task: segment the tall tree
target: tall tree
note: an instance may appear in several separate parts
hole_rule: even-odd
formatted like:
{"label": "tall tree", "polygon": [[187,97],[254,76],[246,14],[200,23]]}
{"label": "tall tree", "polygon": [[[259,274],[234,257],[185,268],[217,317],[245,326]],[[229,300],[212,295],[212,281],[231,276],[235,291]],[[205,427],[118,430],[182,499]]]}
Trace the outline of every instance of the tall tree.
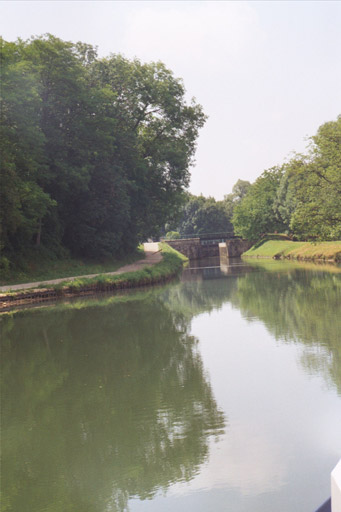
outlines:
{"label": "tall tree", "polygon": [[141,239],[158,233],[160,228],[174,213],[189,182],[189,168],[192,163],[198,131],[205,121],[201,106],[194,102],[187,106],[184,85],[161,63],[142,64],[139,60],[130,61],[118,55],[112,55],[107,59],[98,59],[96,49],[87,44],[66,42],[48,34],[25,42],[3,44],[2,133],[3,166],[1,227],[5,253],[42,243],[57,250],[57,246],[65,247],[73,253],[90,256],[117,255],[133,250]]}
{"label": "tall tree", "polygon": [[295,183],[296,207],[291,217],[290,226],[294,233],[303,238],[314,238],[327,240],[340,239],[341,235],[341,116],[335,121],[326,123],[319,128],[316,136],[312,137],[312,144],[307,157],[301,159],[301,165],[289,169],[290,180]]}
{"label": "tall tree", "polygon": [[37,91],[38,85],[34,68],[23,58],[24,44],[20,42],[17,44],[1,41],[1,121],[0,125],[1,163],[0,212],[0,236],[2,245],[16,251],[34,241],[39,244],[41,231],[41,222],[55,204],[48,191],[44,190],[40,183],[40,176],[46,172],[47,164],[44,150],[45,138],[40,126],[41,112],[41,100]]}
{"label": "tall tree", "polygon": [[232,189],[232,193],[228,194],[224,196],[224,205],[228,216],[231,222],[233,214],[234,208],[237,206],[248,191],[251,185],[249,181],[239,179],[235,184]]}
{"label": "tall tree", "polygon": [[232,220],[235,232],[235,234],[254,241],[264,233],[285,230],[286,226],[283,220],[280,216],[275,214],[273,206],[283,173],[283,168],[278,167],[274,167],[265,171],[261,175],[250,188],[240,203],[235,207]]}
{"label": "tall tree", "polygon": [[220,233],[230,231],[232,232],[233,228],[226,211],[223,201],[217,201],[211,197],[188,195],[188,198],[182,209],[182,215],[180,224],[177,230],[184,234]]}
{"label": "tall tree", "polygon": [[129,61],[118,54],[94,63],[93,73],[101,87],[108,89],[116,95],[113,104],[114,116],[117,120],[117,156],[129,181],[129,194],[131,198],[131,231],[135,231],[139,238],[157,234],[164,223],[178,205],[180,195],[189,182],[189,168],[193,160],[198,129],[203,126],[205,118],[201,107],[194,102],[189,107],[185,101],[185,90],[181,80],[175,78],[172,72],[161,63],[142,64],[139,60]]}

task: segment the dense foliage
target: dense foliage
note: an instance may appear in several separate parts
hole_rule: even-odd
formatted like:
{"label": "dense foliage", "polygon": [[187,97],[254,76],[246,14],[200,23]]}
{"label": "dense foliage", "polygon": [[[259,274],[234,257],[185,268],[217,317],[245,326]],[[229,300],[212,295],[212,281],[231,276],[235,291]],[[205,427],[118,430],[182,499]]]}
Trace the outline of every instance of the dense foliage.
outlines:
{"label": "dense foliage", "polygon": [[231,223],[235,207],[239,204],[250,188],[252,184],[248,181],[239,179],[235,184],[232,189],[232,193],[225,195],[223,201],[226,212],[230,222]]}
{"label": "dense foliage", "polygon": [[[179,208],[176,220],[166,226],[168,228],[176,229],[175,233],[184,235],[210,233],[233,233],[233,226],[231,221],[234,209],[244,196],[251,185],[248,181],[242,180],[238,180],[234,186],[231,193],[224,196],[224,200],[218,201],[211,197],[197,196],[190,194],[184,194],[182,206]],[[171,230],[166,236],[174,237]]]}
{"label": "dense foliage", "polygon": [[276,167],[266,171],[261,175],[249,189],[242,201],[236,206],[233,216],[233,222],[236,234],[240,235],[244,238],[249,239],[256,239],[262,234],[285,229],[285,226],[280,217],[275,214],[273,207],[274,203],[283,173],[282,169]]}
{"label": "dense foliage", "polygon": [[1,236],[3,263],[34,247],[46,248],[53,254],[62,254],[66,250],[74,255],[93,256],[120,255],[131,252],[143,238],[156,235],[178,205],[180,197],[189,180],[189,168],[193,158],[198,130],[206,122],[201,106],[192,101],[191,105],[186,105],[184,85],[161,62],[144,64],[137,60],[130,61],[119,55],[111,55],[107,58],[99,59],[94,48],[86,44],[65,42],[51,35],[13,43],[2,42],[1,57],[2,76],[1,151],[2,155],[0,232]]}
{"label": "dense foliage", "polygon": [[266,171],[251,186],[243,199],[235,208],[232,220],[236,234],[249,239],[257,239],[265,232],[285,231],[303,240],[336,240],[341,238],[341,115],[334,121],[326,123],[320,127],[316,135],[311,138],[311,144],[307,155],[297,155],[281,167],[276,167]]}
{"label": "dense foliage", "polygon": [[224,232],[233,230],[233,228],[225,208],[223,201],[216,201],[213,197],[196,196],[188,194],[185,202],[181,210],[181,218],[177,230],[182,234],[192,234],[215,233]]}

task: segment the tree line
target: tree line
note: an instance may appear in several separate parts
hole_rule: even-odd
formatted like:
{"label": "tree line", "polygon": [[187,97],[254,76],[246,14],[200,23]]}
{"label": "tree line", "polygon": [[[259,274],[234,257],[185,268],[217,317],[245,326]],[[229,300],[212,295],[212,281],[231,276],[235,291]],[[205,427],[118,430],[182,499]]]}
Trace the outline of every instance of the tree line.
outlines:
{"label": "tree line", "polygon": [[268,233],[285,233],[299,240],[341,240],[341,115],[337,120],[325,123],[318,130],[316,135],[310,138],[310,143],[306,154],[297,154],[284,164],[264,171],[253,184],[243,180],[238,180],[230,194],[226,195],[222,201],[217,201],[213,198],[200,196],[187,196],[180,212],[180,219],[177,226],[170,226],[181,234],[232,231],[237,235],[250,240],[256,240]]}
{"label": "tree line", "polygon": [[337,120],[325,123],[318,130],[316,135],[311,138],[307,154],[297,154],[285,164],[267,170],[256,180],[243,200],[235,209],[232,220],[236,234],[251,239],[257,239],[263,233],[276,231],[289,233],[301,240],[336,240],[341,239],[341,115]]}
{"label": "tree line", "polygon": [[90,45],[63,41],[49,34],[25,41],[7,42],[1,40],[1,108],[0,267],[16,266],[29,254],[62,257],[66,255],[100,258],[108,256],[120,257],[133,251],[141,241],[173,230],[181,234],[230,231],[245,238],[256,240],[264,233],[285,232],[299,239],[317,239],[332,240],[341,238],[341,115],[334,121],[323,124],[311,139],[307,154],[297,155],[284,164],[267,170],[252,184],[240,179],[221,202],[211,197],[195,196],[187,192],[198,132],[206,120],[202,107],[194,101],[186,104],[184,83],[160,62],[143,64],[138,59],[130,60],[120,55],[99,58],[96,49]]}
{"label": "tree line", "polygon": [[228,233],[233,234],[234,228],[232,221],[233,213],[235,208],[241,201],[251,186],[249,181],[239,179],[233,187],[232,193],[225,195],[223,200],[219,201],[212,197],[206,197],[202,195],[196,196],[187,192],[183,194],[183,201],[176,217],[165,225],[166,238],[179,238],[183,235],[210,233]]}
{"label": "tree line", "polygon": [[202,107],[194,101],[186,104],[184,83],[160,62],[144,64],[137,59],[129,60],[120,55],[99,58],[95,47],[82,43],[65,42],[50,34],[25,41],[1,42],[1,165],[0,228],[2,265],[14,264],[18,255],[30,251],[43,251],[47,254],[62,256],[68,254],[88,257],[121,256],[134,250],[139,242],[151,236],[157,236],[166,222],[178,208],[184,190],[188,185],[198,131],[206,121]]}

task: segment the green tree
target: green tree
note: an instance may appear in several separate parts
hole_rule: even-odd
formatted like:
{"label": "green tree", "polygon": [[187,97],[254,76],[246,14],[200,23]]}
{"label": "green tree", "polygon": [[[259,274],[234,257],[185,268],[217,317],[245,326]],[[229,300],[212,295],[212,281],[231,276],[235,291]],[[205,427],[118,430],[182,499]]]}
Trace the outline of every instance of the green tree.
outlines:
{"label": "green tree", "polygon": [[112,55],[107,59],[98,59],[96,49],[88,44],[67,42],[48,34],[31,40],[3,44],[2,53],[3,84],[2,91],[2,129],[1,228],[4,254],[12,255],[40,243],[51,248],[55,252],[64,247],[76,254],[87,256],[119,255],[134,250],[141,239],[157,234],[168,219],[174,217],[189,181],[189,168],[192,163],[198,131],[206,120],[201,107],[193,101],[189,106],[186,102],[184,85],[161,63],[142,64],[138,59],[130,61],[118,55]]}
{"label": "green tree", "polygon": [[35,74],[28,62],[21,58],[25,46],[21,43],[15,44],[1,41],[1,121],[0,125],[1,173],[0,202],[0,234],[2,245],[16,251],[34,242],[39,245],[41,233],[41,224],[48,212],[56,205],[49,193],[40,186],[39,179],[46,169],[46,161],[44,151],[45,138],[39,124],[41,113],[41,102],[37,89],[37,82]]}
{"label": "green tree", "polygon": [[290,226],[294,233],[303,238],[311,238],[327,240],[341,239],[341,116],[335,121],[326,123],[319,128],[316,136],[312,137],[312,144],[307,157],[301,159],[300,165],[290,170],[290,179],[294,182],[296,205],[291,217]]}
{"label": "green tree", "polygon": [[281,231],[287,228],[283,220],[280,216],[275,214],[274,207],[274,203],[283,173],[283,168],[277,167],[273,167],[262,174],[249,189],[239,204],[236,205],[232,218],[235,234],[250,240],[256,240],[263,234],[268,232]]}
{"label": "green tree", "polygon": [[232,231],[232,226],[227,215],[223,201],[217,201],[211,197],[188,195],[188,198],[182,209],[182,215],[180,224],[178,229],[181,233],[186,234],[217,233],[231,231]]}
{"label": "green tree", "polygon": [[320,127],[316,135],[312,137],[309,152],[305,155],[297,155],[281,167],[277,167],[264,172],[251,187],[241,201],[235,207],[233,193],[225,197],[226,209],[233,212],[233,222],[236,233],[246,238],[256,239],[263,233],[274,231],[289,231],[298,238],[305,239],[336,240],[341,238],[341,115],[335,121],[326,123]]}
{"label": "green tree", "polygon": [[251,185],[249,181],[239,179],[235,184],[232,189],[232,193],[228,194],[224,196],[224,206],[226,210],[228,216],[230,220],[232,219],[235,206],[240,203],[242,199],[248,191]]}
{"label": "green tree", "polygon": [[189,107],[185,101],[185,90],[181,80],[175,78],[172,72],[161,63],[142,64],[139,60],[130,61],[119,55],[114,55],[107,59],[103,59],[94,64],[93,75],[100,86],[111,91],[115,96],[113,103],[113,115],[117,121],[117,157],[124,170],[129,183],[129,195],[131,199],[131,220],[130,231],[135,232],[139,239],[159,234],[160,229],[178,206],[182,192],[189,184],[189,168],[192,163],[195,149],[195,143],[199,128],[203,126],[205,119],[202,108],[193,101]]}
{"label": "green tree", "polygon": [[298,184],[298,179],[299,175],[297,171],[301,168],[303,164],[301,159],[297,158],[291,161],[283,167],[285,171],[280,181],[273,207],[276,214],[281,217],[287,226],[290,226],[291,219],[298,203],[297,193],[296,192]]}

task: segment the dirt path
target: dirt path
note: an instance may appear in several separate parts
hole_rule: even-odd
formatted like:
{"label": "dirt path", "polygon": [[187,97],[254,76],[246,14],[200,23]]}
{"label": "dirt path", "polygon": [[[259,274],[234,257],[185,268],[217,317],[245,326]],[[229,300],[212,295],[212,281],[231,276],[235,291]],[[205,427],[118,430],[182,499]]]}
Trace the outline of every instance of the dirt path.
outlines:
{"label": "dirt path", "polygon": [[11,290],[20,290],[33,288],[37,288],[41,285],[57,284],[61,282],[72,281],[79,278],[92,278],[101,275],[114,275],[139,270],[144,267],[153,265],[159,262],[162,258],[157,241],[154,243],[144,243],[145,258],[124,266],[113,272],[100,273],[94,274],[71,277],[61,278],[52,280],[27,283],[24,284],[10,285],[0,287],[0,292],[5,292]]}

